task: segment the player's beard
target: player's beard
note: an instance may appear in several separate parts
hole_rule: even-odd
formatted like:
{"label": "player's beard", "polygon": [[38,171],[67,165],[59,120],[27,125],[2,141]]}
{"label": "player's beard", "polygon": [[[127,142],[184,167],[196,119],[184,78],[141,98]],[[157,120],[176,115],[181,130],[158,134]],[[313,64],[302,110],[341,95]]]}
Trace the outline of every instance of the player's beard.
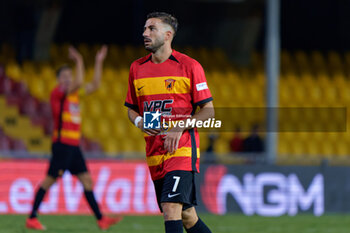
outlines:
{"label": "player's beard", "polygon": [[164,44],[164,40],[157,39],[153,41],[155,42],[149,45],[145,45],[145,49],[148,51],[153,52],[151,53],[156,53],[158,49],[162,47]]}

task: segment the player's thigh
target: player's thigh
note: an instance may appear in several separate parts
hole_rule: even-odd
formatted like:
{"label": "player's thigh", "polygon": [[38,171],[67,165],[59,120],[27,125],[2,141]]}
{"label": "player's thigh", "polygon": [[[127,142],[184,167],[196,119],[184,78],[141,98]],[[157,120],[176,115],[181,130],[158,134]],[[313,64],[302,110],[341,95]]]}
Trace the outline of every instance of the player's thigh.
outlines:
{"label": "player's thigh", "polygon": [[161,212],[163,212],[162,210],[161,203],[161,199],[163,187],[164,178],[163,178],[153,181],[156,195],[156,199],[157,199],[158,206]]}
{"label": "player's thigh", "polygon": [[164,219],[165,221],[174,220],[181,220],[182,216],[182,207],[183,207],[182,203],[176,203],[166,202],[162,202],[161,205],[163,212]]}
{"label": "player's thigh", "polygon": [[72,147],[71,150],[71,158],[72,158],[71,162],[69,166],[69,171],[72,173],[70,174],[76,175],[86,173],[88,172],[85,159],[79,147]]}
{"label": "player's thigh", "polygon": [[64,172],[68,167],[70,158],[68,157],[70,156],[68,148],[64,145],[60,143],[53,143],[52,146],[52,153],[50,161],[50,164],[47,172],[48,176],[55,178],[59,177],[57,176],[62,176]]}

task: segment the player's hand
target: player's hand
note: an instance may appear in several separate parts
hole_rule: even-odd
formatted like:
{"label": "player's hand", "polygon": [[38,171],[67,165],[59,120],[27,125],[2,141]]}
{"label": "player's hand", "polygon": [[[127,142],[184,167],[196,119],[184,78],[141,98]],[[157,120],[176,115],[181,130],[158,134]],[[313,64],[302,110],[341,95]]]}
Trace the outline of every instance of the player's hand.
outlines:
{"label": "player's hand", "polygon": [[155,136],[161,132],[160,129],[144,129],[143,124],[143,120],[144,119],[140,120],[138,124],[138,128],[139,128],[148,135],[151,136]]}
{"label": "player's hand", "polygon": [[82,61],[82,55],[72,46],[70,46],[68,50],[69,56],[69,58],[76,62],[78,62]]}
{"label": "player's hand", "polygon": [[185,128],[174,127],[168,131],[166,136],[162,138],[165,140],[164,143],[164,149],[168,151],[170,154],[174,154],[177,149],[178,149],[179,141],[183,133],[184,129]]}
{"label": "player's hand", "polygon": [[103,62],[107,55],[108,49],[109,48],[105,45],[104,44],[101,48],[101,49],[98,50],[96,54],[96,57],[95,58],[97,62]]}

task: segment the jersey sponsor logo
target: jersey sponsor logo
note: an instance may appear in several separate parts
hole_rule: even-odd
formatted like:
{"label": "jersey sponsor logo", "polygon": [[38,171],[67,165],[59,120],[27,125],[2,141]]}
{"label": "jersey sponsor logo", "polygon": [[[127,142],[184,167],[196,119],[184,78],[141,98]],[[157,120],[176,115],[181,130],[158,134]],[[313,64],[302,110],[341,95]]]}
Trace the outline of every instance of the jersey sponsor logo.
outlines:
{"label": "jersey sponsor logo", "polygon": [[160,100],[144,101],[144,112],[154,112],[159,111],[163,113],[166,112],[168,113],[172,111],[172,108],[167,106],[173,103],[174,100],[172,99],[168,99],[166,100]]}
{"label": "jersey sponsor logo", "polygon": [[196,84],[196,87],[197,91],[200,91],[208,89],[207,83],[205,82],[200,83]]}
{"label": "jersey sponsor logo", "polygon": [[142,87],[137,88],[138,92],[139,91],[145,86],[140,86]]}
{"label": "jersey sponsor logo", "polygon": [[172,198],[176,196],[180,195],[180,193],[172,194],[169,193],[168,196],[168,198]]}
{"label": "jersey sponsor logo", "polygon": [[176,80],[172,79],[169,79],[165,80],[165,86],[168,91],[169,91],[173,90]]}
{"label": "jersey sponsor logo", "polygon": [[79,104],[75,103],[69,103],[69,112],[75,114],[80,113],[80,109]]}

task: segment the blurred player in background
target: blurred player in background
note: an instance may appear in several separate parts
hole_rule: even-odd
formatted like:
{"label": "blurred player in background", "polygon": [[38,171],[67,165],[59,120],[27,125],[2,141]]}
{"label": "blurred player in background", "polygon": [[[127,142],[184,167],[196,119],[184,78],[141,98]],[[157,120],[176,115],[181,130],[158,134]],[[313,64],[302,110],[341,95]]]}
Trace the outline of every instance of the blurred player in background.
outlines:
{"label": "blurred player in background", "polygon": [[45,228],[37,218],[37,212],[46,192],[55,182],[57,178],[62,176],[65,170],[69,170],[72,174],[77,176],[84,188],[84,193],[88,203],[95,215],[99,227],[104,230],[108,229],[110,225],[114,224],[121,220],[121,217],[113,218],[107,217],[102,215],[93,193],[93,183],[86,166],[85,160],[79,147],[81,134],[81,120],[79,102],[80,95],[90,94],[97,90],[100,84],[104,59],[107,54],[107,47],[103,46],[96,54],[94,72],[94,77],[92,81],[83,87],[84,75],[84,65],[82,56],[74,47],[69,47],[69,58],[75,62],[76,66],[76,76],[73,80],[72,68],[67,65],[60,67],[57,72],[57,78],[58,84],[51,93],[51,105],[54,122],[54,128],[52,148],[52,155],[49,168],[46,177],[40,186],[35,196],[32,212],[26,222],[26,227],[31,229],[44,230]]}
{"label": "blurred player in background", "polygon": [[[145,133],[146,147],[146,158],[155,187],[158,203],[164,217],[166,233],[178,233],[183,232],[183,226],[188,233],[211,233],[209,229],[197,215],[194,205],[196,205],[195,172],[199,172],[199,136],[196,128],[185,128],[175,127],[166,132],[155,129],[144,128],[144,121],[143,117],[144,112],[154,112],[171,115],[189,115],[192,119],[204,121],[214,116],[214,112],[211,94],[208,88],[202,66],[193,59],[172,49],[171,44],[177,30],[177,19],[169,14],[161,12],[155,12],[148,15],[143,34],[145,48],[152,53],[147,56],[139,59],[132,63],[130,70],[128,91],[125,104],[128,109],[128,115],[130,120]],[[198,105],[201,109],[195,114],[195,110]]]}

